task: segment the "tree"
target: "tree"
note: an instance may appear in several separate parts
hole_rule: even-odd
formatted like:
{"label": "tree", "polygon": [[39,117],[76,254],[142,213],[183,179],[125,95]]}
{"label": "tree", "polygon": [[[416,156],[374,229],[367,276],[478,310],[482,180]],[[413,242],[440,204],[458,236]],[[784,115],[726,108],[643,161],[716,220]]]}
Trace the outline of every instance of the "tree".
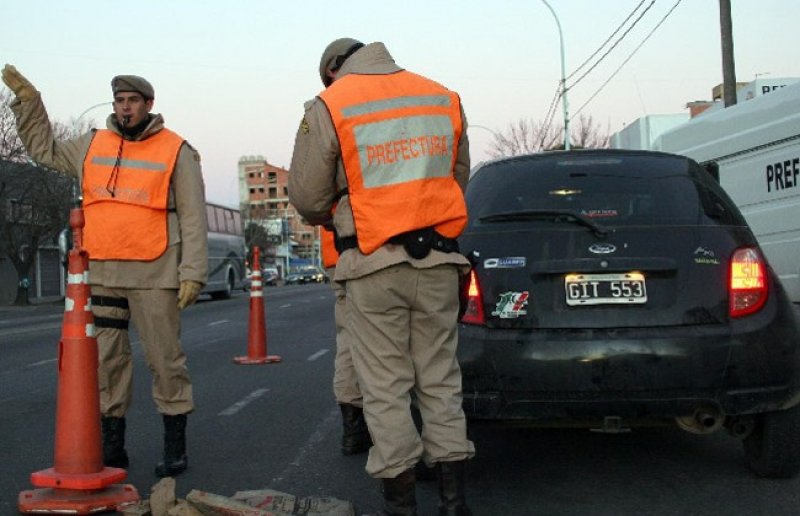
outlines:
{"label": "tree", "polygon": [[[18,280],[17,294],[13,304],[24,305],[29,303],[28,289],[32,269],[40,246],[56,240],[59,232],[67,227],[74,180],[57,172],[38,166],[28,157],[17,133],[15,118],[9,106],[13,96],[7,89],[0,91],[0,259],[9,259],[17,272]],[[52,125],[56,139],[66,139],[81,133],[87,125],[74,123],[70,126],[56,122]]]}
{"label": "tree", "polygon": [[59,232],[68,225],[68,211],[73,181],[69,178],[50,170],[25,163],[20,163],[4,160],[0,162],[0,219],[0,240],[4,254],[14,266],[18,276],[18,287],[14,305],[25,305],[29,303],[28,288],[30,284],[30,274],[40,245],[56,240]]}
{"label": "tree", "polygon": [[273,245],[266,230],[262,225],[255,221],[249,221],[246,226],[244,234],[245,234],[245,241],[248,249],[254,249],[255,247],[259,247],[265,255],[268,253],[268,249],[272,249]]}
{"label": "tree", "polygon": [[243,222],[245,227],[244,232],[246,245],[249,250],[259,247],[261,252],[262,265],[270,257],[274,257],[277,250],[277,246],[281,244],[281,236],[280,232],[272,235],[269,228],[274,228],[276,220],[280,226],[280,221],[275,213],[271,213],[263,206],[252,207],[243,203],[240,207]]}
{"label": "tree", "polygon": [[0,159],[17,162],[23,161],[26,155],[24,147],[17,133],[15,118],[10,109],[9,104],[14,98],[10,91],[6,89],[0,89]]}
{"label": "tree", "polygon": [[[540,122],[519,119],[515,122],[509,124],[507,131],[496,133],[490,147],[489,154],[495,158],[564,149],[563,136],[563,126],[554,126]],[[610,137],[608,130],[602,131],[591,116],[580,115],[578,124],[572,124],[570,147],[575,149],[584,148],[604,148],[608,147]]]}

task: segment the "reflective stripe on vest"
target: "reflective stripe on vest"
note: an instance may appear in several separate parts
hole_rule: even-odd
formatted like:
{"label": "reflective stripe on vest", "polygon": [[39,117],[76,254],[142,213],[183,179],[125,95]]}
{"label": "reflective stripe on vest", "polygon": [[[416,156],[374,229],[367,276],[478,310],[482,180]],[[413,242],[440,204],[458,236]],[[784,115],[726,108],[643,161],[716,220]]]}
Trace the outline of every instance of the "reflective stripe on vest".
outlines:
{"label": "reflective stripe on vest", "polygon": [[147,261],[156,259],[165,252],[168,244],[167,207],[169,188],[177,157],[184,140],[172,131],[164,129],[142,141],[124,141],[118,170],[112,179],[121,137],[112,131],[102,130],[97,131],[88,150],[83,166],[83,203],[85,219],[84,246],[92,260],[124,260]]}
{"label": "reflective stripe on vest", "polygon": [[467,214],[463,194],[454,177],[454,168],[462,129],[459,97],[436,82],[406,71],[385,75],[364,75],[350,74],[338,79],[320,95],[331,115],[340,144],[359,246],[362,253],[369,254],[394,236],[417,229],[433,227],[445,237],[456,238],[466,225]]}

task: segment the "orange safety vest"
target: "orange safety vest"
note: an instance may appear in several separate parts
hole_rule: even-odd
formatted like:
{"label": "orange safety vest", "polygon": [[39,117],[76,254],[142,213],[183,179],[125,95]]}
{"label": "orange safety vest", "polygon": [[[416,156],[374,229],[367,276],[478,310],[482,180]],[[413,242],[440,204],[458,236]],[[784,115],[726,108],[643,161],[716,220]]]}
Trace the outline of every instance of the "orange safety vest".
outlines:
{"label": "orange safety vest", "polygon": [[166,251],[168,243],[167,214],[167,203],[170,183],[180,149],[184,141],[180,136],[169,130],[164,129],[142,141],[124,141],[118,169],[114,172],[122,137],[109,130],[97,130],[83,163],[83,203],[85,222],[83,245],[92,260],[117,260],[150,261],[159,257]]}
{"label": "orange safety vest", "polygon": [[322,261],[325,268],[334,267],[338,260],[339,254],[336,249],[334,232],[321,227],[320,237]]}
{"label": "orange safety vest", "polygon": [[462,129],[460,102],[457,94],[426,78],[407,71],[392,74],[374,75],[349,74],[336,81],[319,95],[331,114],[340,145],[359,247],[362,253],[370,254],[395,235],[432,226],[444,237],[455,238],[463,231],[467,218],[467,211],[462,191],[454,177],[455,162]]}

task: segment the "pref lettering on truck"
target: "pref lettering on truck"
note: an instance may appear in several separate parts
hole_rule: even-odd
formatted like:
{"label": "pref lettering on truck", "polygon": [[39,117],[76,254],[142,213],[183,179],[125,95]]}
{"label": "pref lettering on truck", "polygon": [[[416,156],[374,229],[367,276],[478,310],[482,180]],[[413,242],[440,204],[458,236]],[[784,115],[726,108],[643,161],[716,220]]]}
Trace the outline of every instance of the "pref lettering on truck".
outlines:
{"label": "pref lettering on truck", "polygon": [[767,164],[765,168],[766,183],[768,192],[778,191],[790,188],[794,188],[798,187],[798,173],[800,173],[800,157],[796,156],[778,162]]}

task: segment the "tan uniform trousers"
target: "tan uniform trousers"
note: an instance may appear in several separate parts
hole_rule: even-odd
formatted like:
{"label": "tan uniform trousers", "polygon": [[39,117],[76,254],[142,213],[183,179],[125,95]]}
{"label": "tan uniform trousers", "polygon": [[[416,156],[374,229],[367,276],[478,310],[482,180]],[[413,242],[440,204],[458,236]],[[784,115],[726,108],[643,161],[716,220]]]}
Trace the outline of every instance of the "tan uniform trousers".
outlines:
{"label": "tan uniform trousers", "polygon": [[[348,319],[350,323],[354,364],[361,384],[365,416],[374,445],[370,450],[366,470],[372,477],[393,478],[416,464],[421,457],[427,464],[468,459],[474,455],[474,444],[467,439],[465,417],[462,406],[462,388],[460,368],[456,359],[458,298],[457,268],[453,265],[442,265],[427,269],[416,269],[405,262],[346,282]],[[412,390],[416,396],[423,423],[421,435],[417,432],[410,410]]]}
{"label": "tan uniform trousers", "polygon": [[[101,412],[103,416],[123,417],[130,406],[132,397],[133,365],[131,349],[127,327],[128,321],[132,320],[139,335],[146,362],[152,374],[152,395],[159,413],[168,415],[187,414],[194,409],[192,387],[179,339],[180,329],[180,315],[177,306],[177,290],[165,289],[136,289],[108,288],[92,285],[92,297],[107,301],[103,304],[93,303],[99,356],[98,378]],[[109,305],[122,304],[119,300],[127,300],[128,309]]]}
{"label": "tan uniform trousers", "polygon": [[349,404],[359,407],[363,406],[362,396],[352,358],[349,332],[347,326],[346,301],[346,292],[341,283],[330,281],[336,297],[334,311],[336,330],[336,345],[335,368],[333,380],[333,389],[337,404]]}

